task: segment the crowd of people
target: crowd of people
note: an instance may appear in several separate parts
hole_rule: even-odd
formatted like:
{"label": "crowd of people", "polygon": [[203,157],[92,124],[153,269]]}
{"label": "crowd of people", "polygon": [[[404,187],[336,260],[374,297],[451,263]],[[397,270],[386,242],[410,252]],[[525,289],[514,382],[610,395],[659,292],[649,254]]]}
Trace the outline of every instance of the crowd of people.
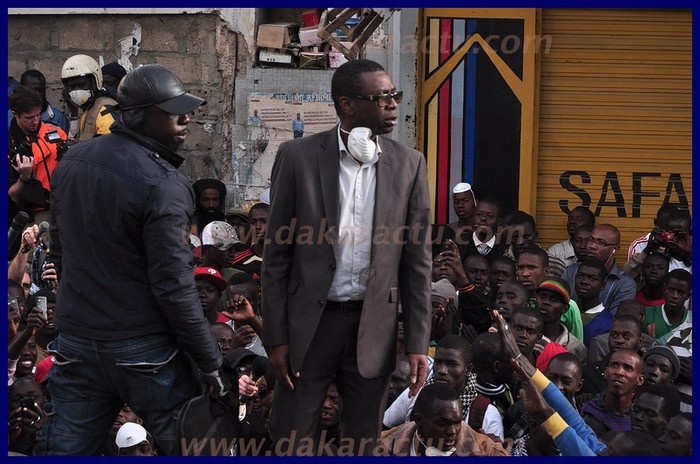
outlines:
{"label": "crowd of people", "polygon": [[280,145],[272,172],[270,196],[246,209],[226,208],[227,187],[221,179],[189,180],[177,171],[191,113],[205,101],[188,93],[174,73],[159,65],[142,65],[128,73],[115,62],[100,69],[93,58],[76,54],[63,65],[64,97],[72,103],[67,117],[46,100],[44,75],[35,69],[24,73],[9,97],[8,215],[8,425],[10,454],[127,455],[292,455],[497,456],[692,455],[692,248],[690,212],[669,204],[661,205],[650,232],[623,248],[618,228],[580,205],[561,219],[568,238],[547,248],[539,241],[536,220],[525,211],[504,211],[491,194],[465,182],[453,186],[451,197],[457,222],[431,225],[424,155],[384,136],[396,127],[402,94],[379,64],[363,59],[347,62],[334,73],[331,91],[340,123],[330,131],[294,139]]}

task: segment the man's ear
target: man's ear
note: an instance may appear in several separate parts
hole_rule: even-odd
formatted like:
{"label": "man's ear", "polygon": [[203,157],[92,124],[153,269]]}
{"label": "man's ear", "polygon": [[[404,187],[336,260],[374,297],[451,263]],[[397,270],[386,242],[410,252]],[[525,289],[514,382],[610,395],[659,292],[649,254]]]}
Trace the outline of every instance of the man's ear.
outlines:
{"label": "man's ear", "polygon": [[343,96],[339,97],[338,102],[339,107],[343,114],[351,115],[354,114],[354,109],[353,100],[350,98],[346,96]]}
{"label": "man's ear", "polygon": [[544,271],[545,279],[549,277],[551,269],[549,266],[546,266],[544,269]]}

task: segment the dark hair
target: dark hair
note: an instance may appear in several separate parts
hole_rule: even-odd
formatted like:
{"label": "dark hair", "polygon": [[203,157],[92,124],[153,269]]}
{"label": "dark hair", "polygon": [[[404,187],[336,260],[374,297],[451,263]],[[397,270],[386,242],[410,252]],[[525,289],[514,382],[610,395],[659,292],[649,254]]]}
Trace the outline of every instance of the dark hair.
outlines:
{"label": "dark hair", "polygon": [[664,283],[667,284],[669,283],[670,279],[675,279],[688,284],[689,290],[692,290],[692,276],[687,270],[683,269],[675,269],[667,273]]}
{"label": "dark hair", "polygon": [[595,225],[595,217],[594,213],[590,211],[591,210],[586,207],[582,206],[577,206],[571,211],[578,211],[576,210],[583,212],[587,217],[586,221],[587,221],[585,224]]}
{"label": "dark hair", "polygon": [[680,413],[680,396],[678,390],[674,385],[664,384],[644,384],[639,389],[635,395],[635,399],[639,399],[642,394],[648,394],[655,395],[662,398],[664,401],[661,409],[667,420]]}
{"label": "dark hair", "polygon": [[29,78],[34,78],[38,80],[45,85],[46,83],[46,79],[44,74],[37,70],[31,69],[26,71],[20,76],[20,82],[23,86]]}
{"label": "dark hair", "polygon": [[511,214],[509,219],[506,225],[515,225],[528,224],[532,226],[533,230],[536,230],[536,223],[534,218],[529,214],[521,210],[517,210]]}
{"label": "dark hair", "polygon": [[483,196],[485,197],[479,199],[479,204],[484,203],[489,203],[496,206],[498,210],[498,217],[501,218],[503,217],[501,209],[502,209],[501,203],[494,197],[492,196]]}
{"label": "dark hair", "polygon": [[434,383],[423,387],[417,397],[417,398],[411,414],[412,418],[415,414],[419,414],[423,416],[433,416],[433,409],[435,401],[457,401],[461,407],[461,403],[459,400],[459,395],[453,388],[446,384],[440,383]]}
{"label": "dark hair", "polygon": [[656,226],[663,228],[667,227],[669,219],[673,213],[679,210],[677,206],[669,203],[665,203],[660,206],[655,217],[654,222]]}
{"label": "dark hair", "polygon": [[627,311],[626,307],[627,308],[635,309],[634,310],[637,315],[645,315],[646,309],[644,304],[636,300],[632,299],[627,299],[629,300],[624,300],[619,303],[617,314],[616,312],[615,318],[623,316],[624,315],[619,312],[623,311],[623,312]]}
{"label": "dark hair", "polygon": [[467,261],[474,260],[478,260],[486,264],[488,269],[490,269],[490,265],[488,261],[485,257],[478,253],[471,253],[473,254],[468,254],[463,260],[463,261],[466,265]]}
{"label": "dark hair", "polygon": [[263,202],[259,202],[251,206],[248,212],[249,216],[253,211],[258,210],[264,210],[265,212],[269,212],[269,204]]}
{"label": "dark hair", "polygon": [[511,326],[513,318],[517,314],[522,314],[526,316],[535,318],[538,322],[539,328],[539,332],[541,333],[543,329],[545,323],[543,315],[539,311],[534,309],[529,306],[525,305],[526,306],[519,306],[513,309],[510,316]]}
{"label": "dark hair", "polygon": [[540,260],[544,267],[549,267],[549,256],[547,251],[536,245],[531,245],[523,250],[520,254],[520,256],[527,254],[532,255],[539,256]]}
{"label": "dark hair", "polygon": [[470,364],[472,361],[472,350],[471,343],[467,340],[459,335],[451,334],[440,339],[437,344],[437,349],[454,349],[459,351],[465,364]]}
{"label": "dark hair", "polygon": [[43,104],[43,100],[40,94],[34,90],[20,85],[10,96],[8,101],[10,110],[19,115],[26,113],[36,108],[41,108]]}
{"label": "dark hair", "polygon": [[638,336],[641,336],[643,330],[642,325],[639,319],[633,316],[629,315],[618,315],[613,319],[613,323],[617,321],[625,322],[625,321],[634,323],[635,327],[637,327],[638,331]]}
{"label": "dark hair", "polygon": [[363,91],[360,78],[361,74],[371,72],[384,71],[384,69],[380,64],[370,60],[360,59],[346,62],[338,68],[332,76],[331,87],[331,94],[337,114],[340,114],[339,98],[343,96],[354,95],[352,94],[360,95]]}
{"label": "dark hair", "polygon": [[669,257],[664,254],[657,251],[650,253],[647,257],[645,261],[652,257],[654,257],[662,259],[666,264],[666,268],[668,267],[669,261]]}
{"label": "dark hair", "polygon": [[506,361],[506,355],[499,334],[490,332],[481,332],[474,341],[472,347],[472,354],[474,365],[491,365],[496,361]]}
{"label": "dark hair", "polygon": [[515,287],[516,292],[518,292],[526,301],[529,300],[530,294],[530,292],[527,287],[525,287],[522,283],[517,280],[512,280],[510,281],[503,282],[503,283],[499,289],[504,287],[502,286],[506,285],[510,285]]}
{"label": "dark hair", "polygon": [[592,232],[595,227],[596,226],[592,223],[588,224],[583,224],[581,225],[577,228],[575,233],[577,233],[580,231],[586,231],[590,233]]}
{"label": "dark hair", "polygon": [[231,276],[227,282],[227,285],[234,285],[251,284],[257,286],[257,283],[249,273],[241,271],[243,272],[237,272]]}
{"label": "dark hair", "polygon": [[502,255],[493,259],[491,263],[492,268],[494,264],[499,263],[503,263],[507,265],[511,268],[513,274],[515,274],[516,268],[516,264],[514,260],[510,257],[508,256]]}
{"label": "dark hair", "polygon": [[691,233],[692,227],[692,221],[691,216],[689,211],[685,209],[677,209],[669,214],[668,219],[667,225],[668,229],[680,229],[688,233]]}
{"label": "dark hair", "polygon": [[223,327],[231,330],[231,332],[234,332],[234,329],[229,325],[223,322],[215,322],[211,324],[210,327],[212,329],[216,327]]}
{"label": "dark hair", "polygon": [[607,269],[606,271],[605,265],[600,259],[593,257],[589,257],[584,260],[580,265],[577,272],[578,273],[582,267],[589,267],[597,270],[600,278],[603,280],[607,274]]}
{"label": "dark hair", "polygon": [[552,361],[556,360],[562,363],[570,362],[576,364],[579,375],[583,374],[582,373],[582,364],[578,357],[570,352],[566,351],[557,354],[551,358],[550,362],[548,363],[548,367],[551,366]]}

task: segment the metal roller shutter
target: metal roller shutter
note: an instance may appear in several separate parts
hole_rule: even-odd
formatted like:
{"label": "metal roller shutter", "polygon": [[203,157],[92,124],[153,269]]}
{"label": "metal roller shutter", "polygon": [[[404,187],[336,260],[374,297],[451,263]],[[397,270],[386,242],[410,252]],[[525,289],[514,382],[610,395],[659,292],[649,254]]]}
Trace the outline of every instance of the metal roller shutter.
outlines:
{"label": "metal roller shutter", "polygon": [[543,9],[541,19],[542,45],[539,56],[541,62],[539,87],[536,214],[541,242],[547,246],[567,238],[565,227],[566,211],[590,200],[590,209],[598,214],[597,223],[613,223],[622,232],[621,255],[625,256],[629,242],[650,230],[657,210],[665,199],[673,203],[690,205],[692,191],[691,164],[691,52],[692,34],[690,10],[607,10]]}

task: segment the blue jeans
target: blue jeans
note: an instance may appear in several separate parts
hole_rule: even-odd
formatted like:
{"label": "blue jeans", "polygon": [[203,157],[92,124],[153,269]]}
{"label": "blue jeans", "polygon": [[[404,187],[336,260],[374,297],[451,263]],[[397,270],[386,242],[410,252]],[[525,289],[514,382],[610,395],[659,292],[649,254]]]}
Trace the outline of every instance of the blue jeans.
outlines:
{"label": "blue jeans", "polygon": [[87,339],[71,334],[59,334],[58,338],[48,345],[48,349],[56,358],[49,375],[50,411],[43,427],[38,433],[34,455],[97,455],[104,445],[114,421],[123,404],[127,403],[144,421],[144,427],[152,435],[161,454],[180,455],[176,432],[177,415],[186,401],[201,393],[199,379],[193,364],[185,353],[179,350],[173,337],[166,334],[158,334],[114,341],[100,341]]}

